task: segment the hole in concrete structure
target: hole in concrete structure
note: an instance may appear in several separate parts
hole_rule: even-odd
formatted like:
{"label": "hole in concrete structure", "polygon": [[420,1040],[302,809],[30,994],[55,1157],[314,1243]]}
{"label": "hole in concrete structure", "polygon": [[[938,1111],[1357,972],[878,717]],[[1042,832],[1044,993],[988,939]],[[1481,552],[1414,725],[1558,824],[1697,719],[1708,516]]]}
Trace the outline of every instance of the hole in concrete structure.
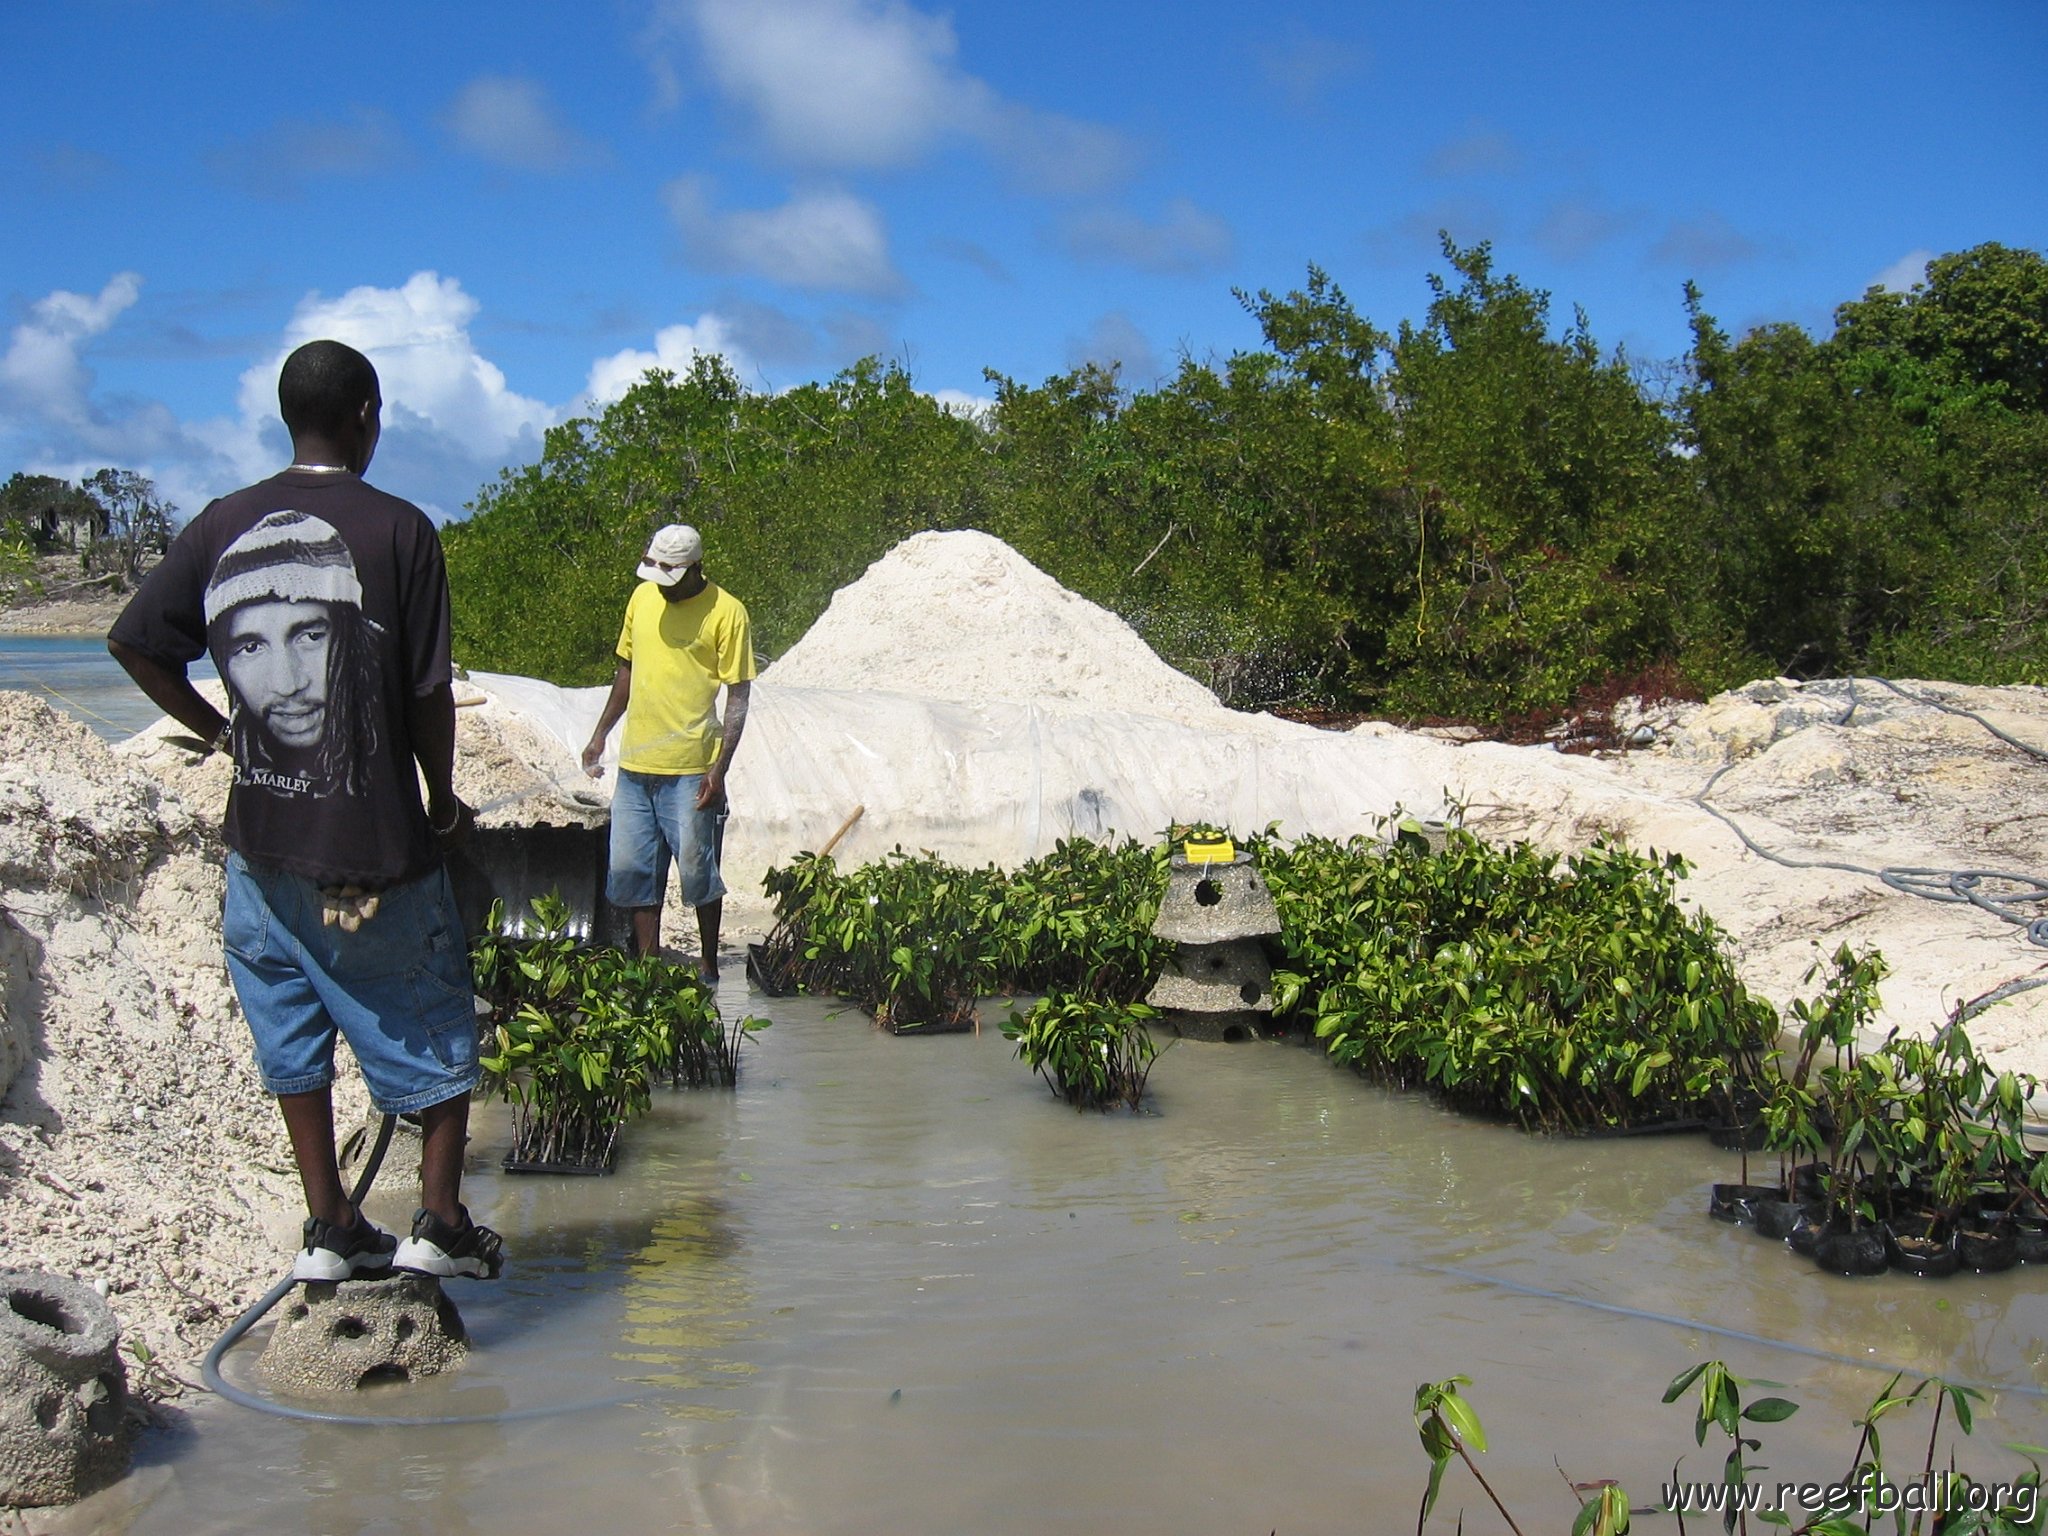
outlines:
{"label": "hole in concrete structure", "polygon": [[1194,893],[1197,904],[1206,907],[1217,905],[1222,900],[1223,892],[1219,883],[1213,877],[1206,877],[1197,883]]}
{"label": "hole in concrete structure", "polygon": [[413,1320],[408,1316],[403,1316],[396,1323],[394,1333],[396,1342],[403,1344],[417,1331]]}
{"label": "hole in concrete structure", "polygon": [[123,1416],[123,1410],[120,1392],[121,1383],[109,1373],[100,1375],[95,1382],[91,1398],[86,1407],[86,1424],[92,1433],[104,1436],[113,1434],[119,1427]]}
{"label": "hole in concrete structure", "polygon": [[358,1339],[368,1336],[373,1330],[371,1326],[359,1317],[343,1316],[334,1322],[330,1330],[330,1336],[339,1339]]}
{"label": "hole in concrete structure", "polygon": [[1255,1004],[1260,995],[1260,988],[1255,982],[1247,981],[1239,989],[1242,1000],[1248,1005]]}
{"label": "hole in concrete structure", "polygon": [[358,1389],[386,1382],[404,1383],[410,1381],[410,1374],[405,1367],[392,1363],[384,1363],[365,1371],[358,1379],[357,1385]]}
{"label": "hole in concrete structure", "polygon": [[1225,959],[1221,955],[1210,956],[1209,966],[1212,971],[1219,971],[1225,969],[1226,965]]}
{"label": "hole in concrete structure", "polygon": [[288,1319],[293,1322],[299,1322],[310,1316],[310,1307],[302,1301],[297,1301],[288,1310]]}
{"label": "hole in concrete structure", "polygon": [[1243,1041],[1246,1037],[1246,1032],[1243,1026],[1233,1024],[1224,1029],[1222,1038],[1225,1043],[1234,1043]]}
{"label": "hole in concrete structure", "polygon": [[50,1297],[32,1290],[10,1289],[7,1302],[14,1313],[26,1320],[65,1334],[81,1334],[84,1330],[83,1324],[68,1314],[59,1303]]}
{"label": "hole in concrete structure", "polygon": [[34,1417],[39,1427],[46,1432],[54,1430],[60,1421],[62,1401],[60,1397],[53,1394],[38,1398],[33,1409]]}

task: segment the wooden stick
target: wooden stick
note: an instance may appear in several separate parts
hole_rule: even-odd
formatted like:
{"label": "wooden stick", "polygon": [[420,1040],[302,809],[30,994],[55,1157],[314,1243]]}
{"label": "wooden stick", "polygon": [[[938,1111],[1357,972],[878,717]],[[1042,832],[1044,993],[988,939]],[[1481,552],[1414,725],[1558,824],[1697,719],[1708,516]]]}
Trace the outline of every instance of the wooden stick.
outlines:
{"label": "wooden stick", "polygon": [[851,812],[832,835],[819,850],[819,857],[827,856],[864,813],[864,804],[857,804]]}

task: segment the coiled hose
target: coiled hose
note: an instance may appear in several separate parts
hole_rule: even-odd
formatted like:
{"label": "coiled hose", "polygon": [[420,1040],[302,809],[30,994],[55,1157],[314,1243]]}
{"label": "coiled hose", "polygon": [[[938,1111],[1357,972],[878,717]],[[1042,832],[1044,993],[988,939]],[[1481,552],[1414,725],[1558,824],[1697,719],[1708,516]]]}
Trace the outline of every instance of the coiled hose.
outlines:
{"label": "coiled hose", "polygon": [[[205,1387],[223,1398],[246,1408],[298,1421],[358,1427],[418,1427],[511,1422],[621,1405],[632,1400],[632,1394],[481,1414],[433,1416],[363,1415],[291,1406],[232,1386],[221,1373],[220,1364],[237,1342],[299,1283],[289,1273],[231,1323],[204,1357],[200,1373]],[[361,1175],[349,1199],[359,1212],[386,1155],[396,1122],[396,1115],[385,1114]]]}
{"label": "coiled hose", "polygon": [[[1938,901],[1968,904],[2022,928],[2029,943],[2048,949],[2048,918],[2026,904],[2048,902],[2048,877],[1994,870],[1941,870],[1896,866],[1873,868],[1832,860],[1796,860],[1774,852],[1757,843],[1734,819],[1707,801],[1715,786],[1734,764],[1719,768],[1691,800],[1730,829],[1749,851],[1771,862],[1791,869],[1830,869],[1873,878],[1902,893]],[[1996,738],[2038,760],[2048,761],[2048,752],[2011,735],[1973,711],[1940,700],[1910,693],[1889,679],[1875,678],[1874,682],[1913,703],[1971,719]],[[2013,995],[2048,985],[2048,973],[2013,980],[1958,1008],[1955,1022],[1961,1022]],[[1856,679],[1850,678],[1848,708],[1835,724],[1847,725],[1860,704]]]}

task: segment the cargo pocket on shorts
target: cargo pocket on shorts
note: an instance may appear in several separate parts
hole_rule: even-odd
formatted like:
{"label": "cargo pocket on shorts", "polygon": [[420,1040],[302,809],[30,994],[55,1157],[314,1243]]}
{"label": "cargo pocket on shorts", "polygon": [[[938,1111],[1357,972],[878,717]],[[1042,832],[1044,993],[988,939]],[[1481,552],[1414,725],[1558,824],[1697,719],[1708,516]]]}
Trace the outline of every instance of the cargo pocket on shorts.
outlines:
{"label": "cargo pocket on shorts", "polygon": [[478,1059],[477,1025],[466,953],[454,945],[452,930],[442,928],[429,935],[424,958],[407,976],[416,1014],[438,1061],[453,1071],[468,1071]]}

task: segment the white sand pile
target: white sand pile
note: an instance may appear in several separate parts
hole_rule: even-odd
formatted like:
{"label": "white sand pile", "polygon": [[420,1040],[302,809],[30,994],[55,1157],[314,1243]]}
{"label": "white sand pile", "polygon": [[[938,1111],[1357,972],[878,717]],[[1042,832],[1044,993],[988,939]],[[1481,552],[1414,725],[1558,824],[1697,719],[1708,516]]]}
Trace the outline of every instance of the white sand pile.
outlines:
{"label": "white sand pile", "polygon": [[901,693],[975,703],[1006,699],[1051,708],[1173,715],[1219,707],[1214,693],[1163,662],[1122,618],[1062,587],[1001,540],[977,531],[920,533],[894,547],[855,582],[842,589],[806,634],[762,676],[772,686]]}
{"label": "white sand pile", "polygon": [[0,735],[8,744],[0,776],[0,927],[7,967],[7,1026],[29,1049],[0,1104],[0,1251],[9,1265],[49,1268],[105,1287],[127,1337],[187,1370],[238,1309],[275,1280],[294,1245],[303,1202],[275,1105],[254,1076],[247,1036],[222,964],[217,928],[222,888],[217,837],[179,797],[148,772],[121,759],[87,730],[24,693],[0,692]]}

